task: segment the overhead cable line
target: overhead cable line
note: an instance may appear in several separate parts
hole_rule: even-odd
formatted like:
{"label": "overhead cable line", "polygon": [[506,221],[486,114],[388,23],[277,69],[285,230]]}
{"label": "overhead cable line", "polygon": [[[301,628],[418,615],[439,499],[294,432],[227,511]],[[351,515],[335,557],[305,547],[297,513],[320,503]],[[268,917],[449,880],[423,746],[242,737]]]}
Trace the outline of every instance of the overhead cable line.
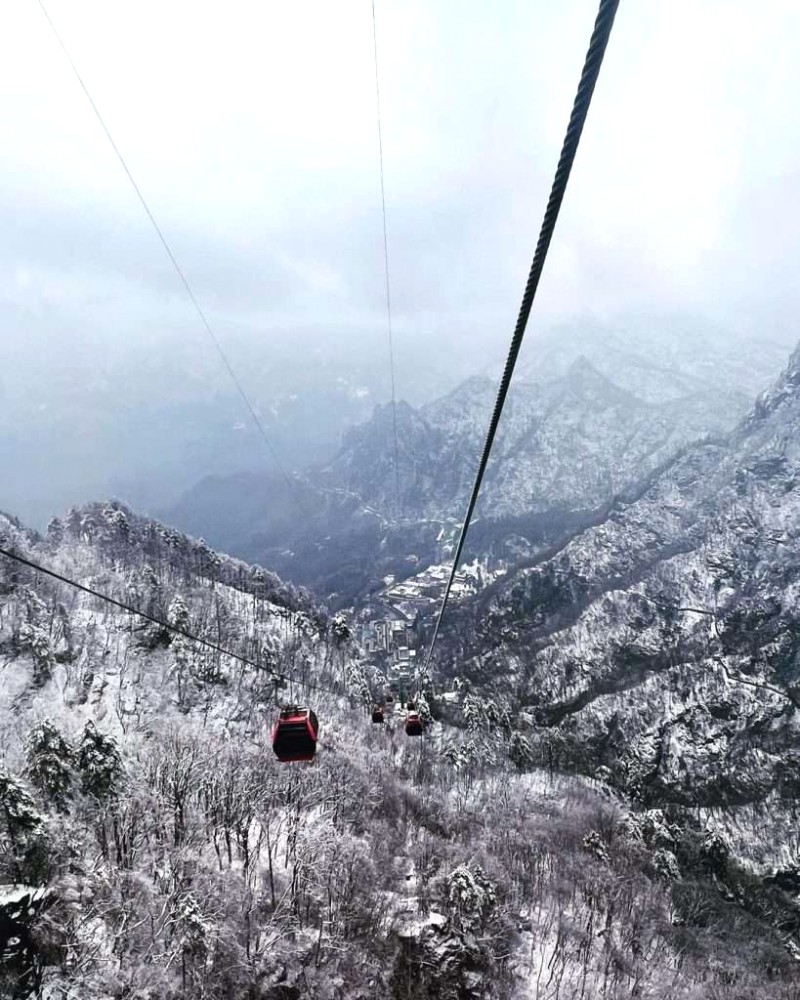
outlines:
{"label": "overhead cable line", "polygon": [[296,486],[281,462],[257,412],[228,358],[174,253],[102,116],[91,94],[42,0],[37,0],[50,27],[114,152],[193,306],[206,332],[210,338],[225,368],[250,415],[272,459],[286,481],[301,512],[305,514]]}
{"label": "overhead cable line", "polygon": [[390,277],[384,174],[379,71],[375,0],[372,0],[372,15],[375,75],[380,178],[383,232],[385,287],[389,355],[391,379],[391,393],[396,501],[398,516],[402,510],[400,486],[398,434],[396,403],[396,388],[391,300]]}
{"label": "overhead cable line", "polygon": [[429,666],[473,515],[516,363],[575,157],[620,0],[601,0],[548,201],[525,288],[519,313],[472,491],[456,549],[449,577],[425,662],[425,670]]}
{"label": "overhead cable line", "polygon": [[235,653],[225,648],[158,617],[83,584],[31,560],[12,550],[0,546],[0,555],[54,579],[75,589],[157,625],[162,628],[199,644],[209,649],[268,675],[278,681],[282,681],[290,685],[297,685],[311,691],[321,691],[339,697],[343,696],[344,692],[337,692],[330,688],[303,681],[271,669],[256,661]]}

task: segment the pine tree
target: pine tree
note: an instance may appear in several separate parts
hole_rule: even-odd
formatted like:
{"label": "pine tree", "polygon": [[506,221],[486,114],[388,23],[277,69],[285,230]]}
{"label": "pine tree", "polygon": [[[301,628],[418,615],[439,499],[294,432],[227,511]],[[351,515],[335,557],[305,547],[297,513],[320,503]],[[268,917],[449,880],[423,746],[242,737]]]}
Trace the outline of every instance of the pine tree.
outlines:
{"label": "pine tree", "polygon": [[78,752],[78,765],[82,775],[82,787],[84,792],[98,799],[103,799],[113,795],[122,770],[120,755],[114,739],[99,732],[92,721],[86,724]]}
{"label": "pine tree", "polygon": [[451,911],[451,919],[466,931],[477,931],[497,904],[497,890],[480,865],[460,865],[447,875],[447,896]]}
{"label": "pine tree", "polygon": [[25,623],[20,626],[19,637],[22,647],[28,651],[33,659],[34,669],[34,682],[37,686],[41,686],[49,679],[55,660],[51,642],[48,634],[43,628],[31,623]]}
{"label": "pine tree", "polygon": [[130,523],[125,511],[118,506],[111,504],[103,510],[102,516],[106,526],[105,534],[110,541],[118,540],[123,542],[127,542],[130,536]]}
{"label": "pine tree", "polygon": [[47,525],[47,539],[55,546],[59,546],[63,541],[66,529],[62,521],[57,517],[53,517]]}
{"label": "pine tree", "polygon": [[44,846],[45,832],[43,822],[32,797],[21,781],[0,766],[0,860],[0,873],[16,882],[32,881],[37,882],[42,878],[44,866]]}
{"label": "pine tree", "polygon": [[33,727],[28,734],[25,747],[27,762],[26,772],[32,783],[60,811],[67,811],[68,802],[71,797],[72,770],[75,760],[74,749],[50,720],[46,719]]}

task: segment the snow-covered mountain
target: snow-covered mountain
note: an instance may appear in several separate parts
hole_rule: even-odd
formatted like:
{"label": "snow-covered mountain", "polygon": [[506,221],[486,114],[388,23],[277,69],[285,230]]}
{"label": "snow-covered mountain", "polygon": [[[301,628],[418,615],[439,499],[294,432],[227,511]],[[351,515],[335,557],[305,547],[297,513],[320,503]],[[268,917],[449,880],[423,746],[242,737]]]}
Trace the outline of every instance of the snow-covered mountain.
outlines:
{"label": "snow-covered mountain", "polygon": [[[471,534],[472,555],[482,555],[489,547],[501,558],[538,551],[562,537],[564,524],[588,523],[612,496],[668,461],[688,443],[727,432],[742,417],[785,355],[769,344],[760,352],[698,335],[689,350],[668,337],[654,338],[648,355],[639,339],[605,333],[576,339],[589,353],[575,356],[576,340],[547,339],[537,352],[539,371],[526,362],[512,388],[479,504],[480,530]],[[161,515],[167,520],[206,537],[240,556],[275,565],[281,573],[314,588],[325,600],[348,605],[362,598],[381,577],[402,573],[406,557],[427,563],[436,558],[439,530],[461,520],[496,395],[496,383],[487,376],[474,376],[443,397],[416,408],[399,401],[397,411],[400,501],[396,489],[393,414],[389,405],[377,407],[371,419],[347,431],[340,452],[328,463],[309,470],[289,488],[279,477],[249,474],[206,477]]]}
{"label": "snow-covered mountain", "polygon": [[[401,716],[371,727],[361,694],[368,676],[352,641],[305,597],[258,567],[248,566],[115,504],[99,504],[71,512],[40,537],[9,517],[0,517],[0,545],[72,579],[144,610],[251,661],[214,651],[0,556],[0,995],[11,997],[152,998],[295,1000],[354,1000],[358,998],[500,1000],[543,997],[722,997],[790,999],[797,991],[798,910],[780,886],[753,883],[702,825],[679,828],[657,809],[633,808],[601,782],[531,768],[532,746],[510,718],[464,687],[448,701],[449,724],[434,723],[416,744],[402,735]],[[292,676],[292,698],[312,698],[321,720],[320,749],[313,765],[278,765],[268,745],[276,692],[269,669]]]}
{"label": "snow-covered mountain", "polygon": [[[161,515],[166,521],[201,535],[244,558],[274,565],[282,574],[308,586],[333,605],[348,606],[361,601],[386,575],[402,576],[410,566],[440,559],[439,539],[461,520],[496,395],[495,381],[476,375],[443,397],[420,407],[397,404],[399,476],[395,477],[394,420],[390,405],[377,407],[371,419],[349,430],[336,458],[295,478],[291,486],[278,476],[251,474],[206,477]],[[478,508],[479,525],[469,537],[470,557],[490,555],[503,561],[529,556],[559,541],[571,527],[592,522],[613,496],[670,460],[688,443],[726,433],[751,406],[759,363],[746,368],[724,354],[716,377],[711,376],[707,350],[679,363],[654,353],[653,364],[661,379],[643,379],[638,393],[618,383],[581,355],[562,366],[563,356],[553,349],[543,355],[552,373],[513,383]],[[620,383],[635,385],[645,363],[639,352],[618,346],[608,351]]]}
{"label": "snow-covered mountain", "polygon": [[719,328],[699,317],[654,314],[637,316],[609,325],[589,318],[543,331],[532,330],[519,359],[516,374],[524,382],[563,375],[580,356],[618,386],[651,403],[674,401],[699,395],[713,397],[716,392],[739,391],[752,398],[773,378],[794,346],[794,341],[762,327],[749,333]]}
{"label": "snow-covered mountain", "polygon": [[544,757],[603,776],[642,802],[671,803],[698,809],[761,874],[775,867],[793,872],[799,860],[794,830],[800,764],[800,348],[780,378],[731,434],[716,442],[692,446],[638,486],[621,495],[603,519],[483,594],[478,608],[452,615],[449,654],[469,676],[493,680],[506,697],[527,707]]}
{"label": "snow-covered mountain", "polygon": [[[545,511],[593,508],[676,453],[686,442],[728,430],[747,408],[752,396],[727,385],[653,402],[615,384],[584,357],[577,358],[564,373],[532,382],[516,381],[507,404],[479,506],[479,514],[497,518]],[[444,398],[417,409],[401,404],[397,411],[402,514],[407,517],[459,516],[470,490],[497,391],[494,381],[478,376],[465,382]],[[371,421],[348,431],[341,453],[319,476],[325,485],[349,491],[382,511],[396,512],[392,415],[389,407],[379,407]]]}

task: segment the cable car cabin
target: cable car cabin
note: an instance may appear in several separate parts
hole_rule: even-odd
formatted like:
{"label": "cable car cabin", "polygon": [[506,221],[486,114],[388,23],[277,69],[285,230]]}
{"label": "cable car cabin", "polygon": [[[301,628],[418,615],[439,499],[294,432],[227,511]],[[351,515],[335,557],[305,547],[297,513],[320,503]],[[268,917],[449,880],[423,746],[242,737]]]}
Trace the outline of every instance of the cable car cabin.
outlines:
{"label": "cable car cabin", "polygon": [[384,715],[384,710],[382,706],[374,706],[372,710],[371,719],[372,723],[376,723],[377,724],[385,722]]}
{"label": "cable car cabin", "polygon": [[409,712],[406,718],[405,730],[407,736],[421,736],[423,733],[423,724],[421,718],[417,712]]}
{"label": "cable car cabin", "polygon": [[273,731],[272,743],[274,752],[280,762],[312,761],[315,755],[319,728],[318,720],[313,710],[304,707],[286,706],[282,709]]}
{"label": "cable car cabin", "polygon": [[414,711],[415,709],[415,702],[412,700],[408,700],[406,703],[406,709],[410,711]]}

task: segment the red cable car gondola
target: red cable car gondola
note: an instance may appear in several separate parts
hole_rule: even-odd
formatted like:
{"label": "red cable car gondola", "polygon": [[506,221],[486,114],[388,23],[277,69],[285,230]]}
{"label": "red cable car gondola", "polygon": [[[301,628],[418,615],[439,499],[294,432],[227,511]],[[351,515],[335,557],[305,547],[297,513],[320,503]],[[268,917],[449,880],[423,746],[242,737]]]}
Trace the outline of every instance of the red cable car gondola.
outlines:
{"label": "red cable car gondola", "polygon": [[280,762],[312,761],[315,755],[319,728],[318,720],[312,709],[289,705],[283,708],[273,730],[272,743],[274,752]]}
{"label": "red cable car gondola", "polygon": [[385,721],[384,716],[384,711],[383,706],[377,705],[372,708],[371,719],[372,723],[382,723]]}
{"label": "red cable car gondola", "polygon": [[420,715],[416,712],[409,712],[406,718],[405,730],[407,736],[421,736],[423,733],[423,724]]}

